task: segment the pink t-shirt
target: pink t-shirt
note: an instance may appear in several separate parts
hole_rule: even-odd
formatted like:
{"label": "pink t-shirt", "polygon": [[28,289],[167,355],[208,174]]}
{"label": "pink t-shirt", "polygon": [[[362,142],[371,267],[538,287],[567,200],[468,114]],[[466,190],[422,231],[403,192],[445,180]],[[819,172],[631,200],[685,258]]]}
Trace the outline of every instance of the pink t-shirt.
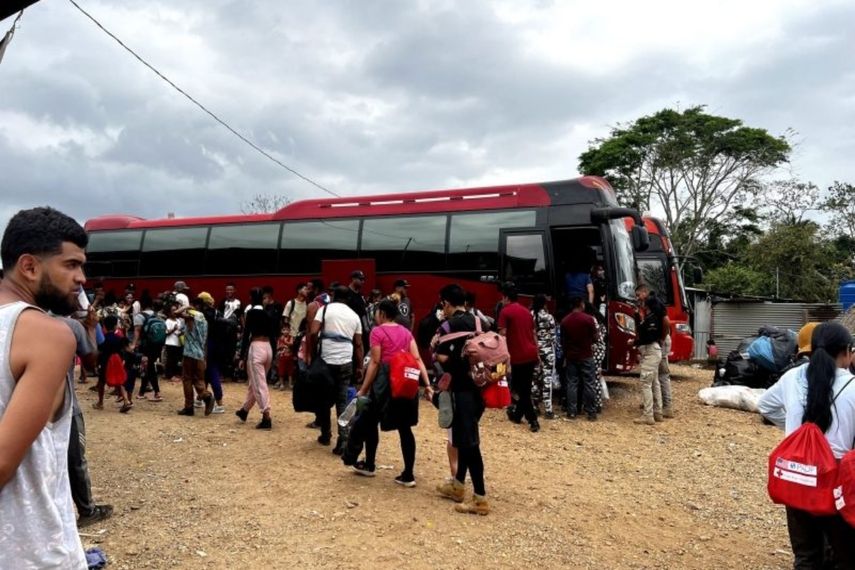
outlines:
{"label": "pink t-shirt", "polygon": [[370,345],[372,348],[379,345],[381,348],[381,362],[385,363],[389,363],[394,354],[400,351],[409,352],[410,346],[413,339],[411,332],[401,325],[395,324],[394,326],[386,325],[377,326],[372,329],[370,335]]}

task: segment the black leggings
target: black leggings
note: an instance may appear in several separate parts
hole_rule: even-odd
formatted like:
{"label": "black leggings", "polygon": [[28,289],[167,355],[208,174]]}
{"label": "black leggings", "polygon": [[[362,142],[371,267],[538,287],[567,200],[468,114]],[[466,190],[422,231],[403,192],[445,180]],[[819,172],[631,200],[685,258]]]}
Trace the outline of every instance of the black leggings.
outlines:
{"label": "black leggings", "polygon": [[462,447],[458,448],[458,466],[456,478],[461,484],[465,482],[466,475],[468,470],[473,483],[474,493],[481,496],[486,495],[484,479],[484,466],[480,446],[475,446],[471,447]]}
{"label": "black leggings", "polygon": [[[404,462],[404,468],[403,475],[413,476],[414,465],[416,454],[416,440],[410,426],[398,428],[402,455]],[[376,460],[376,453],[379,442],[379,429],[377,423],[365,428],[364,436],[366,455],[366,465],[374,468]]]}

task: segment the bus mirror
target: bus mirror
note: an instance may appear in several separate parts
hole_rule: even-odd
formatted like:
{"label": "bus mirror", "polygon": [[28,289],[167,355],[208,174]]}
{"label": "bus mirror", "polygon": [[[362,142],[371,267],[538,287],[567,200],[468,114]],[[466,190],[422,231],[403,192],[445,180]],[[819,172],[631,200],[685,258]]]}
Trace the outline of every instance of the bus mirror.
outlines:
{"label": "bus mirror", "polygon": [[649,247],[649,236],[647,231],[644,227],[636,225],[632,227],[631,236],[633,247],[636,252],[641,252],[646,251]]}
{"label": "bus mirror", "polygon": [[693,280],[694,284],[699,284],[703,282],[703,271],[699,266],[694,266],[692,269]]}

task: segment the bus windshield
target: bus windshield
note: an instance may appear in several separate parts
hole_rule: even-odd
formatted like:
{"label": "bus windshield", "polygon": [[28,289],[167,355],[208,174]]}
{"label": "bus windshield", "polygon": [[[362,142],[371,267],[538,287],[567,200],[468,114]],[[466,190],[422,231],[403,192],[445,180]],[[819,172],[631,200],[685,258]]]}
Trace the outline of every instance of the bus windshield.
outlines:
{"label": "bus windshield", "polygon": [[617,293],[622,299],[635,300],[635,290],[636,286],[634,264],[634,253],[629,235],[622,220],[612,220],[610,223],[611,232],[613,239],[615,257],[614,261],[615,281],[617,284]]}

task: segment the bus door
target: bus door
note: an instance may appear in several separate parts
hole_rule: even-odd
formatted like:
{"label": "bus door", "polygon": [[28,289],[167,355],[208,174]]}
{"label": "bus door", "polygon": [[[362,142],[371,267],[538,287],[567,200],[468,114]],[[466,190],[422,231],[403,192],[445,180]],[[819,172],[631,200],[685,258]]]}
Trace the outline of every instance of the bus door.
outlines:
{"label": "bus door", "polygon": [[376,287],[376,264],[374,259],[337,259],[333,260],[322,260],[321,265],[321,277],[327,287],[333,282],[337,281],[344,286],[348,286],[351,282],[351,274],[355,271],[359,270],[365,274],[366,279],[361,292],[363,296],[367,296],[372,288]]}
{"label": "bus door", "polygon": [[499,275],[502,282],[511,281],[515,284],[520,294],[530,296],[540,293],[548,294],[550,290],[550,268],[546,261],[546,243],[544,230],[500,230],[500,268]]}

